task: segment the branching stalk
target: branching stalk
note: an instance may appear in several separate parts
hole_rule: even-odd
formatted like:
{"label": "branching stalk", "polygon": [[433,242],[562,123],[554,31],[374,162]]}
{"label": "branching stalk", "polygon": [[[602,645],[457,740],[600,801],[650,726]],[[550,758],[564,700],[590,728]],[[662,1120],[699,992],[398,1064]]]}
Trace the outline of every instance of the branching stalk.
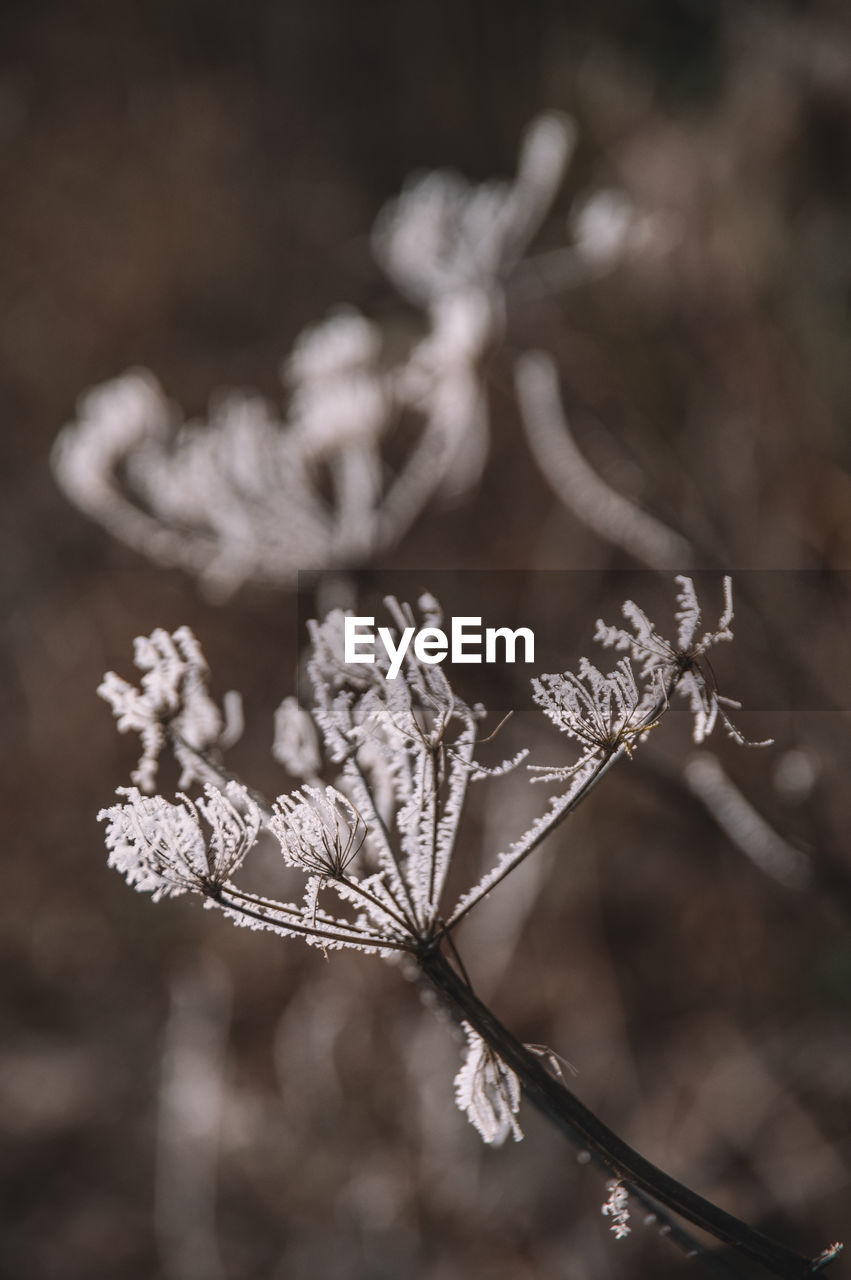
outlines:
{"label": "branching stalk", "polygon": [[801,1255],[749,1226],[690,1189],[634,1151],[544,1067],[543,1062],[504,1027],[438,950],[420,952],[416,958],[422,973],[449,1006],[455,1016],[469,1023],[506,1065],[516,1074],[529,1101],[582,1148],[596,1154],[607,1169],[629,1189],[637,1189],[731,1248],[739,1254],[762,1265],[771,1274],[785,1280],[802,1280],[819,1269],[819,1263]]}

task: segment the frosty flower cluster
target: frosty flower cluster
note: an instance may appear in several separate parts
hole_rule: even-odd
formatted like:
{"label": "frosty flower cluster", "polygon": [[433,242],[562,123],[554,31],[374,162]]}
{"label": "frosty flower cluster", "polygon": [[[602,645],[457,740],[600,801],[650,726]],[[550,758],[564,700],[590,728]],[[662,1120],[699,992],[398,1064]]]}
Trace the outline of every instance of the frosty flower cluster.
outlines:
{"label": "frosty flower cluster", "polygon": [[193,801],[181,794],[179,804],[171,804],[159,796],[144,796],[135,788],[120,788],[118,794],[128,797],[126,802],[100,811],[98,819],[106,822],[106,842],[109,849],[109,865],[118,869],[137,890],[152,892],[153,901],[191,891],[214,896],[238,869],[256,843],[261,823],[260,809],[244,788],[230,781],[223,792],[207,783],[204,798]]}
{"label": "frosty flower cluster", "polygon": [[[713,644],[731,639],[732,595],[725,580],[725,608],[715,631],[699,634],[699,608],[692,580],[680,577],[678,584],[677,642],[664,641],[635,603],[623,605],[632,633],[598,623],[598,640],[629,652],[607,675],[583,657],[576,673],[549,674],[533,681],[533,696],[553,723],[581,749],[577,763],[545,771],[560,786],[541,815],[504,850],[452,907],[445,894],[469,786],[479,779],[498,778],[521,763],[526,751],[493,767],[477,758],[485,709],[468,705],[453,691],[444,669],[405,649],[399,675],[391,679],[388,651],[367,665],[345,662],[345,615],[338,610],[310,626],[312,652],[308,666],[312,706],[286,698],[276,713],[274,755],[302,785],[268,805],[227,774],[220,755],[236,733],[209,694],[207,664],[191,630],[158,631],[136,641],[135,660],[142,676],[138,688],[110,671],[98,690],[112,707],[120,730],[140,733],[142,751],[132,787],[119,789],[117,803],[101,811],[110,862],[135,888],[160,898],[195,892],[238,924],[302,938],[325,951],[346,947],[383,955],[425,957],[568,816],[620,755],[630,755],[663,714],[675,690],[691,702],[698,741],[711,731],[719,716],[720,696],[704,680],[698,661]],[[487,1143],[522,1136],[515,1117],[519,1101],[518,1079],[469,1024],[467,1057],[456,1079],[456,1099]],[[287,902],[249,892],[238,884],[239,868],[265,831],[278,842],[286,865],[304,876],[302,900]],[[184,767],[183,787],[195,780],[205,784],[200,798],[152,796],[160,753],[168,745]],[[412,607],[389,597],[386,604],[395,637],[418,621]],[[418,601],[419,620],[438,627],[444,618],[438,602],[426,594]],[[334,783],[322,782],[323,759],[332,763]],[[637,681],[630,659],[640,664]]]}
{"label": "frosty flower cluster", "polygon": [[586,659],[582,657],[577,674],[545,675],[533,681],[533,697],[556,726],[579,743],[584,751],[579,763],[568,768],[567,772],[575,772],[588,757],[611,753],[622,745],[631,754],[631,744],[640,739],[652,726],[650,718],[653,706],[652,693],[649,706],[647,694],[639,695],[629,660],[621,659],[610,674],[605,675]]}
{"label": "frosty flower cluster", "polygon": [[[730,720],[724,708],[740,709],[740,702],[720,694],[702,667],[701,660],[712,646],[733,640],[731,625],[733,618],[732,584],[729,576],[723,579],[724,607],[714,630],[701,633],[701,611],[693,580],[685,575],[676,575],[678,588],[676,620],[678,625],[676,642],[672,643],[660,636],[645,613],[632,601],[625,601],[622,611],[633,630],[609,626],[598,619],[595,639],[604,646],[628,652],[645,680],[657,680],[662,688],[670,688],[688,701],[694,720],[694,741],[700,744],[711,734],[719,719],[729,735],[743,745],[746,740]],[[769,745],[763,742],[749,745]]]}

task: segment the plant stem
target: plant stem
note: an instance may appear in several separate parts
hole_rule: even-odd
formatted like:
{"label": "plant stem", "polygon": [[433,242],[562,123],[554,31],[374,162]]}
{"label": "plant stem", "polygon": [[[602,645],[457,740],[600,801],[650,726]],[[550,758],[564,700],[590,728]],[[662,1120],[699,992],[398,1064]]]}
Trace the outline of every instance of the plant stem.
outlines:
{"label": "plant stem", "polygon": [[594,770],[569,798],[562,797],[533,838],[504,865],[498,875],[483,888],[468,899],[462,907],[456,910],[445,926],[446,933],[452,929],[499,884],[510,874],[570,815],[598,784],[605,775],[626,752],[626,747],[621,745],[602,757]]}
{"label": "plant stem", "polygon": [[458,1018],[467,1021],[507,1066],[516,1074],[528,1099],[578,1145],[594,1154],[625,1186],[637,1188],[743,1256],[757,1262],[782,1280],[802,1280],[820,1268],[817,1263],[762,1234],[696,1193],[635,1152],[544,1067],[543,1062],[505,1028],[437,949],[425,950],[416,957],[422,973]]}

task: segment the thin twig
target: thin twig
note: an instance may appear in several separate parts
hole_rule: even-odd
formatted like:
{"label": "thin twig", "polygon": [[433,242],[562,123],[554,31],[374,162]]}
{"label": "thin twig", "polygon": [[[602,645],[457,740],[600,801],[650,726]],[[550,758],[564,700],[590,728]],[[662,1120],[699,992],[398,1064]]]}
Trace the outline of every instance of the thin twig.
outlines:
{"label": "thin twig", "polygon": [[599,765],[566,804],[553,810],[548,821],[542,825],[535,837],[529,843],[515,858],[508,861],[498,876],[493,879],[481,892],[471,897],[450,919],[445,926],[444,932],[451,930],[485,897],[526,859],[587,796],[622,755],[626,754],[626,745],[622,744],[616,750],[602,758]]}

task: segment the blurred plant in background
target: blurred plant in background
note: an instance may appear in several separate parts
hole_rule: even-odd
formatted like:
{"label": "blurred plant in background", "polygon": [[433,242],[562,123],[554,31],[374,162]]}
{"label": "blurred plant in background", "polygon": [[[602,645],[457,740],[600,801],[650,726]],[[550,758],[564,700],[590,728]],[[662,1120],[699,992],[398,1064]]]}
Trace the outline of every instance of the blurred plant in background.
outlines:
{"label": "blurred plant in background", "polygon": [[[286,422],[260,399],[231,393],[214,401],[208,424],[182,424],[150,373],[136,370],[90,392],[81,399],[78,421],[65,428],[53,452],[56,477],[71,500],[123,541],[162,564],[179,566],[198,576],[215,597],[227,596],[246,581],[292,588],[300,570],[354,567],[389,552],[434,497],[463,499],[479,481],[489,450],[488,411],[482,364],[502,337],[512,284],[548,291],[595,277],[639,246],[646,250],[658,240],[649,219],[640,217],[625,198],[601,191],[583,202],[574,246],[520,261],[552,205],[574,146],[575,127],[569,119],[551,112],[536,119],[525,132],[515,181],[472,185],[449,170],[414,178],[379,214],[371,235],[375,256],[401,293],[421,311],[427,329],[398,363],[388,363],[379,327],[349,307],[302,332],[282,370],[291,397]],[[687,544],[668,533],[661,560],[687,564]],[[587,466],[579,459],[578,487],[587,488]],[[655,523],[638,513],[634,522],[641,528]]]}

